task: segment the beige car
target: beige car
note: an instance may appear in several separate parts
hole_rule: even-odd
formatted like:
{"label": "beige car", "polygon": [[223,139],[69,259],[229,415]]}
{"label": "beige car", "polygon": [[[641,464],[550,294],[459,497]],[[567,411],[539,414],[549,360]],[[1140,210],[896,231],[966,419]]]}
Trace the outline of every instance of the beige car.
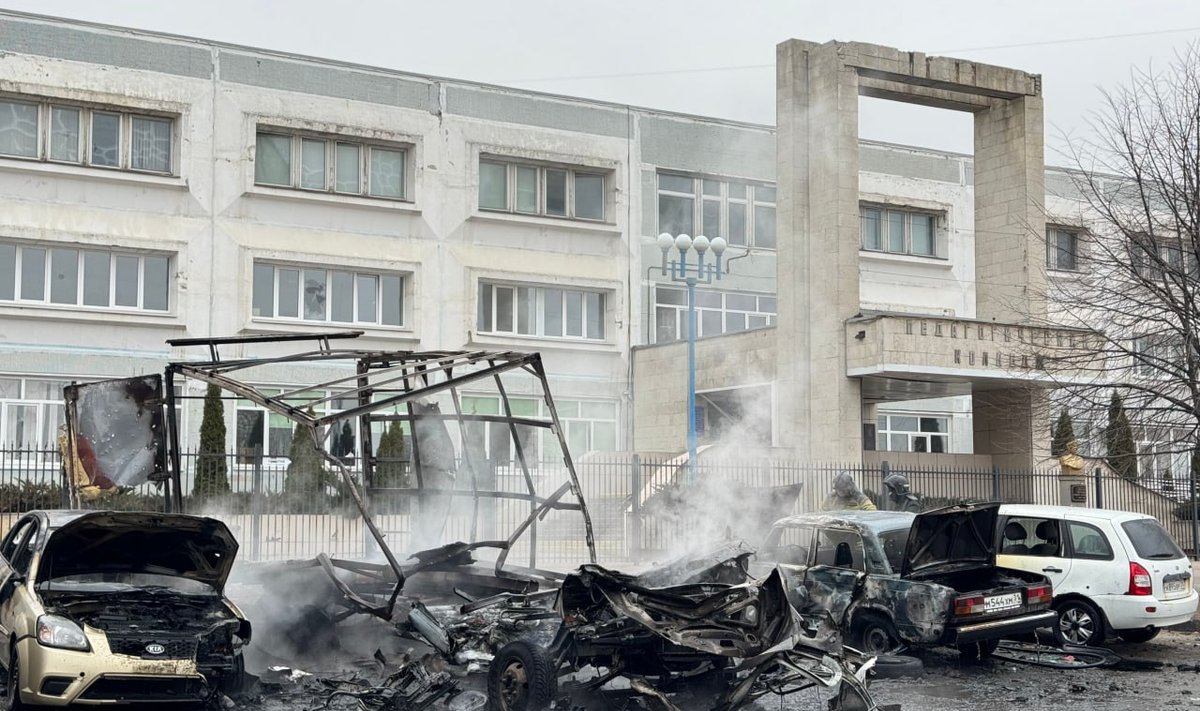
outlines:
{"label": "beige car", "polygon": [[239,547],[229,529],[218,520],[181,514],[93,511],[34,511],[21,517],[0,542],[0,660],[7,672],[7,698],[12,709],[30,705],[63,706],[70,704],[143,704],[148,706],[205,701],[218,689],[235,690],[244,673],[241,650],[250,639],[250,624],[222,592]]}

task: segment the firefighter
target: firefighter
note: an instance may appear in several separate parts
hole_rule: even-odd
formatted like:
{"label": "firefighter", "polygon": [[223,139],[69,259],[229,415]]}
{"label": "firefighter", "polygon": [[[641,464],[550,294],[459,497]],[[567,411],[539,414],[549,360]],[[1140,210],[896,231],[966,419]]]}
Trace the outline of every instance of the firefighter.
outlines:
{"label": "firefighter", "polygon": [[826,511],[837,510],[877,510],[875,504],[859,488],[850,472],[842,471],[835,476],[831,492],[822,504],[821,509]]}
{"label": "firefighter", "polygon": [[887,501],[889,510],[917,513],[921,512],[922,508],[921,498],[911,492],[909,481],[905,475],[898,473],[892,473],[883,479],[883,483],[887,490]]}

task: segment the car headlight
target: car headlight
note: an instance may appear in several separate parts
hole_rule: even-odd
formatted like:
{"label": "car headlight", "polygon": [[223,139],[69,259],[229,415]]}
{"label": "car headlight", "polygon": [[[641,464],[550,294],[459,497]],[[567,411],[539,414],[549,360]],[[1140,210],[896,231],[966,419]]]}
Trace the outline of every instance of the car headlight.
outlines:
{"label": "car headlight", "polygon": [[48,614],[39,617],[37,621],[37,640],[42,645],[48,647],[86,651],[90,649],[89,643],[83,631],[78,624],[64,617]]}

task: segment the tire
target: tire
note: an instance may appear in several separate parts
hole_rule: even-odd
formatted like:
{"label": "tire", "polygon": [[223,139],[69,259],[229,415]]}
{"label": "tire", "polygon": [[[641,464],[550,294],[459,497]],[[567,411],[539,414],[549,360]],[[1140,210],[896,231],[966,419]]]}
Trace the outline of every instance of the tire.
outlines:
{"label": "tire", "polygon": [[547,651],[539,645],[529,640],[517,640],[504,646],[496,655],[490,665],[487,683],[488,711],[542,711],[548,707],[554,695],[556,684],[555,673]]}
{"label": "tire", "polygon": [[1148,642],[1157,637],[1162,628],[1153,627],[1151,628],[1144,628],[1121,630],[1117,633],[1124,642],[1138,644]]}
{"label": "tire", "polygon": [[1058,616],[1053,628],[1056,642],[1060,645],[1093,646],[1101,644],[1104,640],[1104,620],[1097,608],[1089,602],[1081,599],[1068,599],[1054,606]]}
{"label": "tire", "polygon": [[877,656],[884,655],[898,647],[897,637],[892,624],[886,617],[878,613],[864,612],[855,616],[851,625],[849,637],[851,646],[869,656]]}
{"label": "tire", "polygon": [[8,665],[6,677],[7,682],[5,695],[6,707],[9,711],[19,711],[28,708],[21,700],[19,687],[20,662],[18,653],[15,644],[13,644]]}
{"label": "tire", "polygon": [[920,659],[909,656],[888,654],[877,657],[874,667],[870,670],[870,676],[877,679],[887,679],[920,676],[924,673],[923,663]]}
{"label": "tire", "polygon": [[990,658],[999,646],[1000,639],[990,639],[966,644],[958,645],[958,649],[962,661],[971,663],[984,661]]}
{"label": "tire", "polygon": [[244,690],[245,682],[245,662],[243,654],[240,651],[235,654],[233,661],[233,666],[228,675],[221,677],[218,682],[218,690],[227,696],[231,696]]}

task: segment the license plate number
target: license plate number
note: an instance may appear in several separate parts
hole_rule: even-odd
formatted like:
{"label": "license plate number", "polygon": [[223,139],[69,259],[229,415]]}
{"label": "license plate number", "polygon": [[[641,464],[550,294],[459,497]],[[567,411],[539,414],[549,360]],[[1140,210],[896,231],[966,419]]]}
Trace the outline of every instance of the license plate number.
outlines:
{"label": "license plate number", "polygon": [[989,612],[1000,611],[1021,606],[1021,592],[1002,595],[991,596],[984,599],[984,611]]}
{"label": "license plate number", "polygon": [[1180,580],[1168,581],[1164,583],[1164,591],[1167,593],[1176,593],[1186,591],[1188,580]]}

